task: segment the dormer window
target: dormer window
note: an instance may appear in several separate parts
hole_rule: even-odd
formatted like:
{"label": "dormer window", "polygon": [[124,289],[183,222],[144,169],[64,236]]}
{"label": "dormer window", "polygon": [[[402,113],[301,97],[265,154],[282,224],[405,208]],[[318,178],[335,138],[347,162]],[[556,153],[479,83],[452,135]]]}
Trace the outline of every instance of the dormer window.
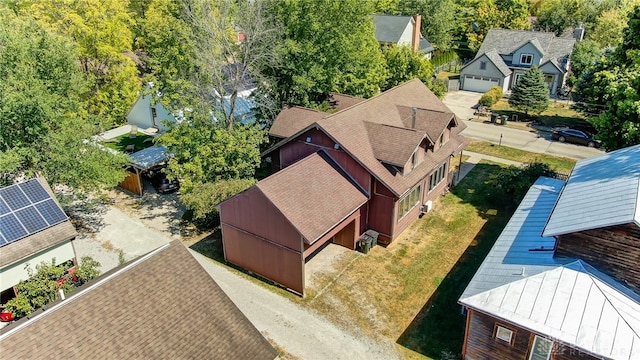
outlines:
{"label": "dormer window", "polygon": [[442,147],[444,145],[445,141],[445,133],[443,132],[440,137],[439,140],[439,147]]}
{"label": "dormer window", "polygon": [[531,54],[521,54],[520,63],[526,65],[531,65],[533,61],[533,55]]}
{"label": "dormer window", "polygon": [[412,167],[410,168],[414,169],[418,164],[418,156],[417,151],[414,151],[412,155],[411,161],[412,165]]}

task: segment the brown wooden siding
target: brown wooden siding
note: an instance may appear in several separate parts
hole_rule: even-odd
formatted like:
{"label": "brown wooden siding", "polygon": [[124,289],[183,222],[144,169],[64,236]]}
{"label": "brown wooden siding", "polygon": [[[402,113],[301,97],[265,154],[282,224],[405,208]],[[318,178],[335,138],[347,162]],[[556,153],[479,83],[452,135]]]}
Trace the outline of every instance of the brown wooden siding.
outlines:
{"label": "brown wooden siding", "polygon": [[355,250],[355,244],[358,237],[356,233],[356,220],[351,222],[333,237],[333,242],[339,245],[343,246],[352,250]]}
{"label": "brown wooden siding", "polygon": [[636,291],[640,292],[640,245],[640,227],[634,224],[620,225],[562,235],[558,237],[555,255],[560,256],[578,257],[591,265],[625,283]]}
{"label": "brown wooden siding", "polygon": [[304,296],[304,260],[301,252],[292,250],[274,243],[239,230],[226,224],[222,224],[223,244],[225,260],[236,265],[260,275],[292,290]]}
{"label": "brown wooden siding", "polygon": [[386,244],[390,243],[392,236],[392,226],[393,212],[395,201],[395,197],[379,182],[375,179],[371,198],[369,202],[368,224],[368,228],[375,230],[379,233],[379,242]]}
{"label": "brown wooden siding", "polygon": [[[304,246],[304,256],[305,258],[328,241],[332,240],[338,233],[342,232],[345,227],[349,227],[352,222],[355,227],[352,227],[351,236],[355,238],[360,234],[355,234],[355,229],[360,226],[358,225],[360,218],[360,212],[356,210],[356,211],[328,232],[321,238],[316,241],[310,246],[306,244]],[[349,248],[354,249],[354,246]],[[340,236],[344,236],[344,234]]]}
{"label": "brown wooden siding", "polygon": [[253,187],[221,204],[220,211],[221,223],[230,225],[236,228],[242,229],[259,237],[268,239],[298,252],[302,252],[302,243],[301,236],[297,230],[292,226],[280,212],[262,193],[257,187]]}
{"label": "brown wooden siding", "polygon": [[[511,360],[524,360],[528,359],[529,351],[533,341],[535,333],[479,312],[469,309],[465,342],[464,347],[467,353],[463,354],[465,360],[494,360],[498,359]],[[598,359],[568,346],[555,342],[551,359],[556,360],[583,359]],[[514,332],[511,344],[499,339],[495,338],[495,334],[496,325],[500,325]]]}
{"label": "brown wooden siding", "polygon": [[141,176],[138,174],[127,169],[127,177],[121,182],[120,182],[118,186],[140,196],[143,194],[143,188]]}

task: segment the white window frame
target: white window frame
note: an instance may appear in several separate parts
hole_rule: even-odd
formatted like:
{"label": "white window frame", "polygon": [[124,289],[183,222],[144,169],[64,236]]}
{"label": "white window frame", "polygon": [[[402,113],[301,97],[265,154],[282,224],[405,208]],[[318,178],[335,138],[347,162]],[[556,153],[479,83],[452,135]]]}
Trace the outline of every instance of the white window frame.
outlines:
{"label": "white window frame", "polygon": [[[536,334],[532,343],[528,360],[549,360],[553,351],[554,341],[537,335]],[[539,341],[542,343],[545,343],[549,345],[547,354],[535,354],[536,347]]]}
{"label": "white window frame", "polygon": [[[514,335],[514,331],[501,325],[496,325],[496,328],[494,337],[497,339],[505,342],[511,344],[513,343]],[[508,337],[506,336],[504,335],[508,335]]]}
{"label": "white window frame", "polygon": [[[520,63],[526,65],[530,65],[533,63],[534,55],[529,53],[522,53],[520,57]],[[530,57],[530,61],[528,62],[524,61],[525,57]]]}
{"label": "white window frame", "polygon": [[398,222],[413,210],[421,201],[421,183],[415,187],[403,198],[398,202]]}

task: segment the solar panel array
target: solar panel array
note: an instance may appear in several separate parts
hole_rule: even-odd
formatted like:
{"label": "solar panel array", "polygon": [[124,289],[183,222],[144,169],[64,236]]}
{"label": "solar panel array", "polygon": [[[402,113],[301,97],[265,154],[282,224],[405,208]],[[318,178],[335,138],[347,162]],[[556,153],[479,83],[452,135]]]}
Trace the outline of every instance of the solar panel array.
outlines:
{"label": "solar panel array", "polygon": [[11,243],[65,221],[69,218],[37,179],[32,179],[25,182],[8,186],[0,189],[0,247]]}

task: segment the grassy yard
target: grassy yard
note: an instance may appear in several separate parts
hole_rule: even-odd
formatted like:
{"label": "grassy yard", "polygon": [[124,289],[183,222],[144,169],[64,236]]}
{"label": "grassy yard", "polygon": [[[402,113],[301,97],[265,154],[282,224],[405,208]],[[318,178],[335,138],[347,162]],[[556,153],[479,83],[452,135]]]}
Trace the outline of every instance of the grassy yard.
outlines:
{"label": "grassy yard", "polygon": [[455,79],[459,79],[460,75],[459,73],[444,71],[440,71],[436,76],[436,78],[440,80]]}
{"label": "grassy yard", "polygon": [[[457,300],[513,213],[514,206],[500,202],[505,198],[485,183],[503,165],[482,161],[448,194],[437,200],[433,211],[415,222],[387,247],[375,246],[367,256],[353,252],[342,258],[336,268],[343,270],[319,280],[316,288],[307,290],[307,297],[301,298],[263,281],[257,283],[298,303],[319,312],[335,323],[354,332],[395,341],[401,354],[408,359],[440,358],[442,353],[457,354],[461,352],[464,334],[465,320]],[[213,234],[190,247],[219,262],[223,262],[220,232]],[[240,272],[246,278],[254,277],[244,272]]]}
{"label": "grassy yard", "polygon": [[570,127],[587,128],[591,127],[584,116],[580,113],[571,108],[569,104],[558,102],[551,102],[549,108],[540,114],[540,116],[529,115],[528,117],[523,113],[511,108],[506,99],[501,99],[496,104],[491,107],[491,110],[500,114],[508,115],[510,120],[514,114],[518,116],[519,121],[535,121],[543,126],[554,127],[566,126]]}
{"label": "grassy yard", "polygon": [[128,133],[109,140],[102,142],[103,145],[114,150],[122,152],[126,152],[126,147],[129,145],[134,145],[134,152],[141,150],[154,144],[150,142],[144,143],[146,139],[152,138],[152,136],[146,134],[138,133],[135,138],[130,138]]}
{"label": "grassy yard", "polygon": [[518,149],[505,146],[501,146],[499,147],[489,142],[483,141],[472,140],[470,144],[464,149],[470,151],[490,155],[502,158],[525,163],[536,162],[543,162],[549,164],[554,171],[567,174],[571,172],[577,160],[545,154],[529,152]]}

